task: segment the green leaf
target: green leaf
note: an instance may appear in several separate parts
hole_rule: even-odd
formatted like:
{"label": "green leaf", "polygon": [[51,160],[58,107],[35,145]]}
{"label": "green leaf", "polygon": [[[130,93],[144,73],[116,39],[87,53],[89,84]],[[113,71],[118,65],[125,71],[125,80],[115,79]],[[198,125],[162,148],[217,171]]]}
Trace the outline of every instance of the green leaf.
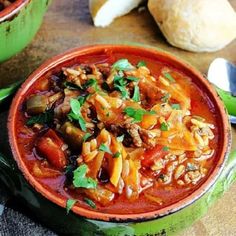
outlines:
{"label": "green leaf", "polygon": [[80,102],[82,102],[77,100],[78,99],[73,99],[73,97],[70,101],[71,112],[67,115],[69,119],[74,120],[79,122],[80,128],[84,131],[86,131],[86,123],[81,114],[80,108],[81,110],[81,106]]}
{"label": "green leaf", "polygon": [[119,85],[115,85],[114,87],[116,91],[117,90],[121,92],[121,94],[122,98],[126,99],[129,98],[129,94],[128,90],[124,87]]}
{"label": "green leaf", "polygon": [[95,85],[96,83],[97,85],[97,80],[95,79],[90,79],[86,81],[83,85],[83,89],[86,89]]}
{"label": "green leaf", "polygon": [[96,204],[90,199],[88,198],[84,198],[84,202],[92,208],[95,209],[96,208]]}
{"label": "green leaf", "polygon": [[134,67],[129,62],[127,59],[121,59],[117,61],[112,65],[112,68],[116,70],[123,71],[132,70]]}
{"label": "green leaf", "polygon": [[86,133],[83,137],[83,142],[86,142],[87,139],[92,136],[90,133]]}
{"label": "green leaf", "polygon": [[156,114],[155,111],[147,111],[143,109],[136,109],[132,107],[126,107],[124,110],[125,114],[132,118],[133,118],[133,122],[141,122],[143,117],[143,115],[148,114]]}
{"label": "green leaf", "polygon": [[124,138],[124,134],[122,135],[117,137],[117,141],[119,142],[123,142]]}
{"label": "green leaf", "polygon": [[37,123],[38,124],[47,124],[52,122],[54,117],[53,111],[47,111],[44,113],[40,114],[36,116],[33,116],[28,119],[26,123],[29,127],[30,126]]}
{"label": "green leaf", "polygon": [[120,152],[116,152],[113,156],[113,158],[117,158],[121,156],[121,153]]}
{"label": "green leaf", "polygon": [[134,93],[132,99],[137,102],[141,101],[140,100],[140,95],[139,86],[136,84],[134,87]]}
{"label": "green leaf", "polygon": [[82,88],[77,85],[67,81],[66,80],[63,84],[65,87],[71,90],[82,90],[80,89]]}
{"label": "green leaf", "polygon": [[175,82],[175,79],[171,76],[172,75],[168,73],[164,73],[165,78],[166,78],[171,82]]}
{"label": "green leaf", "polygon": [[180,104],[173,104],[171,105],[172,109],[178,110],[182,109],[180,107]]}
{"label": "green leaf", "polygon": [[131,76],[130,76],[126,78],[127,80],[137,82],[139,81],[139,78]]}
{"label": "green leaf", "polygon": [[139,61],[137,65],[138,69],[140,67],[146,66],[146,62],[144,61]]}
{"label": "green leaf", "polygon": [[163,151],[169,151],[169,147],[165,146],[163,147]]}
{"label": "green leaf", "polygon": [[170,94],[168,93],[166,93],[161,99],[162,102],[167,103],[170,97]]}
{"label": "green leaf", "polygon": [[93,189],[97,187],[97,181],[89,177],[86,177],[86,175],[88,168],[86,164],[81,164],[77,169],[73,171],[73,185],[77,188],[82,188]]}
{"label": "green leaf", "polygon": [[113,154],[108,146],[103,143],[99,146],[99,151],[102,151],[110,154],[113,155]]}
{"label": "green leaf", "polygon": [[161,131],[168,131],[169,129],[169,127],[167,123],[163,122],[161,124],[161,129],[160,127]]}
{"label": "green leaf", "polygon": [[68,214],[74,205],[77,201],[78,200],[72,199],[68,199],[66,203],[66,208],[67,214]]}

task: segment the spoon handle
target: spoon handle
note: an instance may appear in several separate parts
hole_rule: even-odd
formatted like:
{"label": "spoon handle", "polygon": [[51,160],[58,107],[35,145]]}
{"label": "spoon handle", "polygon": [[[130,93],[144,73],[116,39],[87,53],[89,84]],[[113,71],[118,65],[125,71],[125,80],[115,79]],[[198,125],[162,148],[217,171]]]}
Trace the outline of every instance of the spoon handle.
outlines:
{"label": "spoon handle", "polygon": [[7,98],[11,95],[15,93],[17,89],[21,84],[23,81],[24,80],[19,80],[21,81],[18,81],[4,88],[1,88],[0,91],[0,103],[1,103]]}

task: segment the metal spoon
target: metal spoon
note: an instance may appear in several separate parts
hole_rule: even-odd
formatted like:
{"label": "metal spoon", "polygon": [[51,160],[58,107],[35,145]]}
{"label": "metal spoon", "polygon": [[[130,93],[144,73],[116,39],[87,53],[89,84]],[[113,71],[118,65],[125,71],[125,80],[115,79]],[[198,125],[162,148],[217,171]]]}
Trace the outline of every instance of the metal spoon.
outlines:
{"label": "metal spoon", "polygon": [[230,122],[236,124],[236,66],[231,63],[228,61],[222,58],[216,58],[210,65],[208,72],[208,80],[217,87],[216,88],[216,89],[219,95],[223,101],[230,115]]}

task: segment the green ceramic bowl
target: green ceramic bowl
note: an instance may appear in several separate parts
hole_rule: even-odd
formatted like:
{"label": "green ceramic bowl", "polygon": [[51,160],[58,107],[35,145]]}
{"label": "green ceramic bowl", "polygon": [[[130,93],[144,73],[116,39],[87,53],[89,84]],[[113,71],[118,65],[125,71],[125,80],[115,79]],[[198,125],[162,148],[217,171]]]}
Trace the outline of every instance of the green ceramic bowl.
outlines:
{"label": "green ceramic bowl", "polygon": [[38,30],[41,24],[45,13],[51,0],[16,0],[14,3],[0,12],[0,63],[8,59],[12,56],[19,52],[30,43],[34,36]]}
{"label": "green ceramic bowl", "polygon": [[[13,158],[9,157],[0,156],[0,182],[6,186],[13,195],[22,200],[42,222],[60,234],[75,235],[109,235],[114,236],[126,235],[130,236],[134,235],[138,236],[145,235],[172,235],[190,225],[205,214],[214,201],[226,191],[236,178],[236,151],[229,154],[230,140],[230,129],[223,106],[216,94],[207,81],[196,70],[180,60],[169,54],[149,48],[134,46],[110,45],[99,45],[76,49],[56,57],[45,63],[34,72],[26,81],[18,92],[12,104],[10,112],[8,126],[11,146],[15,160],[22,171],[19,170]],[[34,180],[28,172],[27,174],[20,162],[20,157],[15,140],[16,138],[14,134],[16,117],[15,114],[25,93],[36,80],[54,70],[76,62],[82,56],[86,54],[93,55],[93,51],[101,53],[107,52],[107,49],[118,52],[126,50],[127,53],[141,53],[147,56],[153,56],[158,59],[172,62],[172,65],[181,69],[193,76],[195,82],[202,86],[203,89],[210,94],[218,111],[218,124],[222,126],[220,133],[221,137],[219,143],[220,157],[212,174],[194,193],[188,196],[183,200],[179,201],[173,209],[170,209],[161,215],[156,214],[148,218],[142,217],[130,218],[119,220],[119,216],[114,219],[103,220],[102,217],[94,219],[81,216],[77,208],[73,207],[71,211],[67,216],[64,202],[57,198],[53,198],[44,191]]]}

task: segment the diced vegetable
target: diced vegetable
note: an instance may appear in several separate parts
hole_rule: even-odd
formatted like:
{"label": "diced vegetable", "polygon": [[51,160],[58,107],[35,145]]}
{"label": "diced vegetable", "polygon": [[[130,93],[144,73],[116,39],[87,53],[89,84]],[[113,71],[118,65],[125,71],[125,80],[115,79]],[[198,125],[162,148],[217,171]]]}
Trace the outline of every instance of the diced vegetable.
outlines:
{"label": "diced vegetable", "polygon": [[154,163],[155,161],[164,157],[167,153],[167,151],[163,150],[163,146],[159,145],[156,145],[153,149],[149,149],[148,152],[147,150],[143,156],[143,160],[141,162],[143,166],[147,167],[151,167]]}
{"label": "diced vegetable", "polygon": [[48,99],[46,95],[33,95],[27,100],[26,105],[27,112],[30,114],[37,114],[45,112],[47,108],[48,103]]}
{"label": "diced vegetable", "polygon": [[37,141],[36,147],[38,152],[45,158],[49,161],[48,162],[52,164],[52,166],[53,166],[59,170],[62,170],[66,165],[67,164],[66,155],[62,149],[64,143],[55,132],[51,129],[49,129],[47,133]]}
{"label": "diced vegetable", "polygon": [[115,195],[114,193],[98,185],[96,189],[85,189],[84,192],[89,198],[105,206],[111,202],[114,199]]}
{"label": "diced vegetable", "polygon": [[69,122],[65,122],[63,126],[61,127],[60,131],[61,131],[63,136],[67,141],[68,144],[74,149],[79,149],[81,146],[84,140],[85,132],[81,131],[82,130],[78,128],[71,123]]}
{"label": "diced vegetable", "polygon": [[66,208],[67,214],[68,214],[77,201],[78,200],[72,199],[68,199],[66,203]]}

